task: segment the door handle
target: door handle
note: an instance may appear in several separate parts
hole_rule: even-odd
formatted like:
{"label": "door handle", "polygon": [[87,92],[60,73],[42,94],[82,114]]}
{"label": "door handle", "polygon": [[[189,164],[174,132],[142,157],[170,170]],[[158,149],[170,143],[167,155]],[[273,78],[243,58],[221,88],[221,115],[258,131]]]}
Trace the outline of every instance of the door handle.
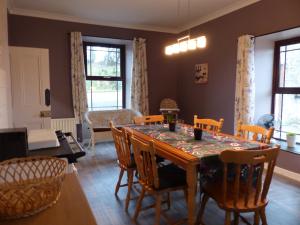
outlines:
{"label": "door handle", "polygon": [[45,89],[45,104],[46,106],[50,106],[50,90],[49,89]]}

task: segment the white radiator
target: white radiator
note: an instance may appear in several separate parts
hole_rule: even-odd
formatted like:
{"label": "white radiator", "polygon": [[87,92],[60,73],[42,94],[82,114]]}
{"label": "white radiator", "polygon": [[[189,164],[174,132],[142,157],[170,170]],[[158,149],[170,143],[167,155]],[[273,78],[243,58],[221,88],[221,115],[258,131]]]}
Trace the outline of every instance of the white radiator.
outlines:
{"label": "white radiator", "polygon": [[60,119],[51,119],[51,129],[60,130],[62,130],[64,132],[71,132],[76,140],[77,138],[76,125],[78,122],[76,118],[62,118]]}

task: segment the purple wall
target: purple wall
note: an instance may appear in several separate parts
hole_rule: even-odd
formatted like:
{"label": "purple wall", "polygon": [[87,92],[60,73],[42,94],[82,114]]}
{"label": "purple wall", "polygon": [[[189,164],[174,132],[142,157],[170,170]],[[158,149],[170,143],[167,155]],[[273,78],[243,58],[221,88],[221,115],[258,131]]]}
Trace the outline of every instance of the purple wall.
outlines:
{"label": "purple wall", "polygon": [[[180,56],[179,70],[177,88],[180,108],[182,113],[181,115],[186,122],[191,122],[194,114],[198,114],[201,117],[224,118],[224,132],[232,133],[234,124],[234,104],[236,64],[237,38],[241,35],[246,34],[259,35],[295,27],[300,25],[300,0],[263,0],[252,5],[196,27],[191,30],[191,34],[195,36],[206,35],[208,44],[206,49],[193,52]],[[194,65],[198,63],[208,63],[208,84],[204,85],[195,85],[193,79],[193,75]]]}
{"label": "purple wall", "polygon": [[150,110],[152,114],[159,112],[159,105],[162,98],[169,97],[177,99],[177,92],[176,88],[177,76],[177,71],[176,62],[165,57],[164,52],[164,47],[166,42],[172,39],[174,35],[167,33],[144,31],[109,27],[68,22],[29,17],[13,15],[8,15],[9,33],[9,45],[29,47],[48,48],[50,53],[50,74],[52,109],[52,115],[56,118],[73,117],[70,69],[70,58],[69,33],[73,31],[81,31],[83,35],[107,38],[126,39],[132,40],[135,37],[142,37],[147,39],[148,77],[149,75],[149,98]]}
{"label": "purple wall", "polygon": [[[208,44],[207,48],[172,57],[164,57],[163,48],[164,44],[174,41],[176,35],[164,33],[133,30],[50,20],[37,18],[9,15],[9,44],[19,46],[50,48],[50,73],[52,96],[52,112],[55,117],[67,117],[72,116],[72,104],[70,70],[70,54],[68,33],[72,31],[80,31],[85,35],[124,39],[133,39],[133,37],[143,37],[147,39],[147,50],[148,62],[150,107],[151,113],[157,113],[161,98],[170,97],[178,100],[182,118],[187,122],[192,122],[193,115],[197,113],[200,117],[225,118],[224,132],[233,133],[236,58],[237,38],[244,34],[261,35],[300,26],[300,0],[263,0],[257,3],[191,29],[191,36],[207,35]],[[284,152],[279,155],[278,165],[284,168],[296,172],[300,172],[299,157],[291,153]],[[194,65],[198,63],[209,63],[209,80],[207,85],[194,85]]]}

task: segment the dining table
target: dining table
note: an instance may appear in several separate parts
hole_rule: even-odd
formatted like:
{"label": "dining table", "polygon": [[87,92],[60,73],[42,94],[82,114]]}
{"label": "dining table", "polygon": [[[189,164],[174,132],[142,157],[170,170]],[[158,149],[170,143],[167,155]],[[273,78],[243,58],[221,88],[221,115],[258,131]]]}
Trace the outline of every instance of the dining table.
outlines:
{"label": "dining table", "polygon": [[268,145],[259,142],[251,141],[245,139],[222,133],[217,133],[202,131],[202,140],[195,140],[194,135],[194,127],[187,124],[177,124],[175,132],[169,131],[168,124],[152,124],[148,125],[130,125],[123,127],[130,137],[132,135],[145,142],[154,141],[156,144],[156,154],[168,160],[182,168],[186,171],[187,195],[187,209],[188,213],[187,218],[189,225],[195,224],[196,216],[196,204],[197,180],[198,169],[202,159],[206,157],[220,155],[221,152],[225,150],[248,150],[263,149],[268,147]]}

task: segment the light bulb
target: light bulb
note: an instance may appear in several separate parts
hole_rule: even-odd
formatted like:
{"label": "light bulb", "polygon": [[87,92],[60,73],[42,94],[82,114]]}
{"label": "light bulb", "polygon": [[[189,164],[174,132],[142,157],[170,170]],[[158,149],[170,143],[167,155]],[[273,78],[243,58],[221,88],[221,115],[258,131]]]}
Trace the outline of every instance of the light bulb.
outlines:
{"label": "light bulb", "polygon": [[186,52],[188,49],[188,42],[187,41],[183,41],[179,43],[180,48],[180,52]]}
{"label": "light bulb", "polygon": [[197,40],[197,47],[200,48],[205,48],[206,46],[206,37],[204,36],[200,36],[202,37],[198,37]]}
{"label": "light bulb", "polygon": [[176,54],[180,52],[180,48],[178,43],[172,45],[173,54]]}
{"label": "light bulb", "polygon": [[189,50],[193,50],[197,48],[197,43],[196,39],[192,39],[188,40],[188,48]]}
{"label": "light bulb", "polygon": [[173,53],[173,49],[172,45],[168,45],[170,46],[166,46],[165,49],[165,54],[168,55],[172,55]]}

